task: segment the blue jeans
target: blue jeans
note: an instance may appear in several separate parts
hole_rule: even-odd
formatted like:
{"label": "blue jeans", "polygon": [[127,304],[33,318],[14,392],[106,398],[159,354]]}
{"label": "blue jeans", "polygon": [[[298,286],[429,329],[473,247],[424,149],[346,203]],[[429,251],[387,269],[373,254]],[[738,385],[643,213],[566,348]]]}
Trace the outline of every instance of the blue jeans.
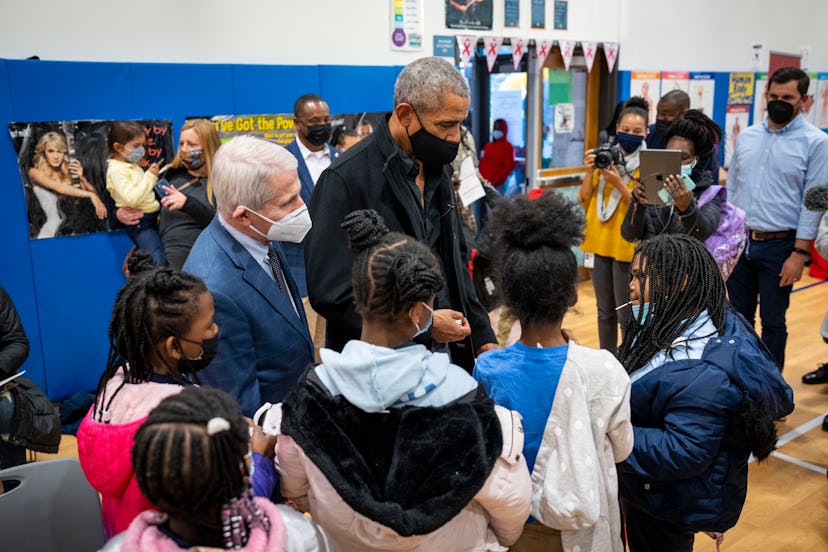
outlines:
{"label": "blue jeans", "polygon": [[727,288],[730,301],[734,308],[745,317],[750,325],[754,326],[757,302],[759,306],[761,324],[761,336],[762,340],[780,366],[784,367],[785,349],[787,339],[786,312],[790,303],[791,286],[779,287],[780,273],[785,260],[789,257],[794,246],[795,236],[785,238],[765,241],[755,241],[748,239],[747,246],[727,282]]}
{"label": "blue jeans", "polygon": [[125,226],[128,235],[138,249],[143,249],[149,253],[158,266],[167,266],[167,262],[161,238],[159,233],[158,220],[158,212],[154,213],[145,213],[142,217],[137,225]]}

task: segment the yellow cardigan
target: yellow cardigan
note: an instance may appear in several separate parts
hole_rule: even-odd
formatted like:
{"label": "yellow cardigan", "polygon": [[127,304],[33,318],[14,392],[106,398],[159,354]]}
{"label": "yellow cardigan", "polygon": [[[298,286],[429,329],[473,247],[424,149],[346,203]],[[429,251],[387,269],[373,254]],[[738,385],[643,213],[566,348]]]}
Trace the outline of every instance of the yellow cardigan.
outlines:
{"label": "yellow cardigan", "polygon": [[[605,223],[598,220],[597,197],[598,184],[603,177],[597,169],[593,174],[593,192],[587,202],[579,196],[579,200],[586,213],[586,220],[585,237],[580,247],[583,251],[597,254],[606,257],[610,257],[620,262],[631,262],[633,257],[634,244],[624,239],[621,235],[621,227],[629,206],[629,201],[622,198],[615,211]],[[604,194],[603,201],[607,203],[614,187],[608,183],[604,188]],[[640,170],[636,169],[627,183],[628,188],[632,189],[634,185],[634,179],[638,179]]]}

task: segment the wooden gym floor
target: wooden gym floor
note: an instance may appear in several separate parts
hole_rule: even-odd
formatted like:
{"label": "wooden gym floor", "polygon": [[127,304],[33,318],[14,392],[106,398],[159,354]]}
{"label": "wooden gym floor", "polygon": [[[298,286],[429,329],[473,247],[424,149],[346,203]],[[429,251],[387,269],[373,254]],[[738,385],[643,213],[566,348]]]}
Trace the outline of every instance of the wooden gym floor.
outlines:
{"label": "wooden gym floor", "polygon": [[[796,408],[786,421],[779,424],[780,445],[774,456],[761,464],[750,464],[747,500],[738,524],[725,534],[722,550],[728,552],[775,552],[828,550],[828,480],[825,475],[828,464],[828,432],[821,431],[821,420],[828,412],[828,385],[802,385],[801,376],[823,362],[828,362],[828,347],[819,336],[819,326],[828,307],[828,281],[815,280],[806,274],[794,290],[788,315],[788,340],[785,376],[794,391]],[[598,347],[595,300],[591,283],[587,281],[579,285],[579,302],[565,318],[565,327],[573,330],[581,345]],[[65,436],[57,457],[77,456],[77,445],[74,436]],[[716,550],[715,543],[705,535],[697,535],[695,549],[699,552],[712,552]],[[39,459],[53,457],[40,454]]]}

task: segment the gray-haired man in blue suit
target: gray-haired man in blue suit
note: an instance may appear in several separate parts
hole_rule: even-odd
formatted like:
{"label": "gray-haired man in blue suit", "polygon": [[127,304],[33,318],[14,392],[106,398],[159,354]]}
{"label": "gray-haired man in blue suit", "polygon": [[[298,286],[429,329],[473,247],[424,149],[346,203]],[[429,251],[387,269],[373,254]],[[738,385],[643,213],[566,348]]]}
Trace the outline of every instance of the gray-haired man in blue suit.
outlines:
{"label": "gray-haired man in blue suit", "polygon": [[300,243],[310,228],[311,222],[301,195],[296,159],[285,148],[253,137],[240,136],[221,146],[213,161],[212,177],[217,206],[217,215],[196,241],[183,268],[187,271],[202,278],[213,295],[216,309],[215,320],[220,329],[217,358],[200,374],[202,382],[225,390],[235,396],[247,416],[251,416],[265,402],[280,402],[302,373],[313,361],[313,347],[297,283],[288,267],[279,242]]}

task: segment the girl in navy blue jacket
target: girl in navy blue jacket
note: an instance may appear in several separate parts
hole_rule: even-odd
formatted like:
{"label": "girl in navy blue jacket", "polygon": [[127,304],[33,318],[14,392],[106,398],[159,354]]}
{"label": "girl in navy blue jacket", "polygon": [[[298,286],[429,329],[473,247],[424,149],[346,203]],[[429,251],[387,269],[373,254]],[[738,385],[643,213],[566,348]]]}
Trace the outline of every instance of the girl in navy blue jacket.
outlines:
{"label": "girl in navy blue jacket", "polygon": [[776,433],[773,421],[793,411],[792,392],[761,341],[727,302],[724,285],[714,260],[701,242],[685,235],[661,235],[637,245],[633,259],[630,292],[632,316],[618,355],[631,377],[631,417],[634,428],[634,448],[627,461],[618,465],[621,501],[631,552],[654,551],[692,551],[695,532],[702,531],[718,538],[737,522],[747,493],[747,462],[751,452],[761,460],[775,449]]}

